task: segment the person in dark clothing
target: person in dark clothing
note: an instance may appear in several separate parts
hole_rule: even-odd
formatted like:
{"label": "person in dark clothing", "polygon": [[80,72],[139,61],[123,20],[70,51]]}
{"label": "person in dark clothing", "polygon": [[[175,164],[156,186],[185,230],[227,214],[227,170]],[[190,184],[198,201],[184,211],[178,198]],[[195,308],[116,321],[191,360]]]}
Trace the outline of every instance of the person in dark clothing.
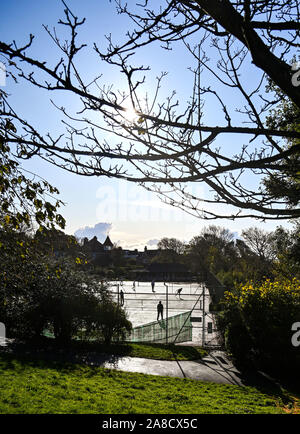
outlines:
{"label": "person in dark clothing", "polygon": [[122,289],[121,288],[120,295],[120,303],[122,307],[124,304],[124,293]]}
{"label": "person in dark clothing", "polygon": [[160,300],[157,306],[157,321],[159,320],[159,316],[161,316],[162,321],[163,319],[163,305],[161,301]]}
{"label": "person in dark clothing", "polygon": [[152,291],[152,292],[156,292],[154,290],[155,284],[155,280],[153,279],[151,283]]}
{"label": "person in dark clothing", "polygon": [[183,288],[182,287],[180,288],[176,291],[175,296],[177,296],[178,295],[180,299],[180,295],[181,293]]}

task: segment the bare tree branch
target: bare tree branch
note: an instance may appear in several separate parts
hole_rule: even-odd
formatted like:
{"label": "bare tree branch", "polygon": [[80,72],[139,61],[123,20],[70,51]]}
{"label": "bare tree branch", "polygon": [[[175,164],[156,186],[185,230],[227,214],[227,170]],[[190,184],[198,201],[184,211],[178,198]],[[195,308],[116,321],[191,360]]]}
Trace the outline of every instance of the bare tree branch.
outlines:
{"label": "bare tree branch", "polygon": [[[299,169],[300,129],[269,128],[264,121],[269,111],[286,98],[300,108],[300,86],[295,86],[291,64],[295,56],[299,31],[299,1],[201,0],[167,1],[155,2],[147,0],[144,5],[136,5],[132,11],[118,0],[116,4],[118,12],[131,19],[136,29],[127,33],[126,41],[116,44],[111,36],[107,37],[108,47],[106,52],[101,51],[94,42],[92,46],[100,61],[118,69],[126,80],[126,89],[117,89],[108,83],[102,84],[103,77],[99,75],[89,82],[80,74],[77,62],[77,53],[88,49],[88,44],[77,44],[78,31],[86,20],[77,18],[64,1],[64,18],[57,23],[70,31],[69,41],[62,41],[56,28],[43,26],[60,53],[54,66],[27,54],[34,41],[33,34],[21,48],[14,43],[0,42],[0,54],[6,62],[8,75],[15,80],[25,80],[34,86],[52,92],[67,92],[78,98],[82,108],[74,114],[52,102],[61,115],[65,133],[57,137],[42,134],[13,109],[2,91],[0,113],[3,118],[18,124],[17,132],[10,130],[6,136],[6,143],[13,146],[15,158],[26,159],[36,155],[65,170],[84,176],[108,176],[135,182],[156,193],[165,201],[192,214],[205,219],[254,217],[264,219],[284,219],[300,217],[300,208],[288,206],[285,200],[271,195],[264,186],[263,179],[275,174],[284,175],[287,170],[297,179]],[[167,73],[162,73],[157,79],[153,95],[147,94],[144,89],[150,67],[146,65],[134,66],[135,51],[150,44],[158,43],[169,51],[173,43],[183,41],[187,56],[191,56],[191,93],[186,103],[176,100],[176,91],[170,91],[170,97],[161,98],[161,90]],[[222,115],[224,120],[220,126],[206,121],[205,103],[214,100],[215,111]],[[239,94],[240,104],[233,108],[231,100],[224,99],[224,89]],[[251,68],[257,71],[257,84],[250,86],[243,71]],[[265,88],[270,81],[280,88],[284,97],[280,98],[270,91],[268,99]],[[206,190],[199,195],[189,193],[190,184],[206,186]],[[218,211],[219,205],[228,205],[229,211]],[[203,72],[211,78],[205,82],[202,76]],[[249,178],[255,179],[253,187],[249,187]],[[193,48],[192,41],[196,35],[198,42]],[[293,146],[287,146],[287,141],[293,141]]]}

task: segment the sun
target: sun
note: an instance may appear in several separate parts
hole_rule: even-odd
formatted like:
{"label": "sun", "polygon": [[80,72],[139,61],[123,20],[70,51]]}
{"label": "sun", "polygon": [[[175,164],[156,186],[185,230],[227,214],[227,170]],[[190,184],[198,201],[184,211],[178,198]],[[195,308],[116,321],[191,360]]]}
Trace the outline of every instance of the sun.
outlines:
{"label": "sun", "polygon": [[123,113],[124,118],[131,123],[132,123],[136,122],[138,118],[138,114],[137,113],[131,104],[128,104],[124,106],[125,110]]}

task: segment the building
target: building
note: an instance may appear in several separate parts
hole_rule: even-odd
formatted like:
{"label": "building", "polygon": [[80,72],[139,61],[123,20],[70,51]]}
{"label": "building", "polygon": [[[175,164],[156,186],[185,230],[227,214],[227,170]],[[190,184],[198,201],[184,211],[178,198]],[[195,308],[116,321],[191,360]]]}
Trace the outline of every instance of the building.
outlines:
{"label": "building", "polygon": [[103,247],[105,251],[109,251],[112,250],[113,246],[113,244],[110,239],[108,235],[106,238],[106,239],[103,244]]}
{"label": "building", "polygon": [[135,259],[135,260],[139,257],[140,253],[137,249],[133,250],[128,250],[127,249],[123,250],[123,252],[124,258],[129,259]]}
{"label": "building", "polygon": [[83,242],[83,246],[91,255],[93,260],[97,258],[100,255],[104,253],[104,248],[102,244],[98,240],[96,236],[95,236],[90,240],[89,240],[86,238],[84,238]]}
{"label": "building", "polygon": [[152,259],[160,253],[160,249],[153,249],[149,250],[145,245],[144,251],[139,253],[138,258],[137,256],[138,261],[142,263],[143,264],[149,264]]}

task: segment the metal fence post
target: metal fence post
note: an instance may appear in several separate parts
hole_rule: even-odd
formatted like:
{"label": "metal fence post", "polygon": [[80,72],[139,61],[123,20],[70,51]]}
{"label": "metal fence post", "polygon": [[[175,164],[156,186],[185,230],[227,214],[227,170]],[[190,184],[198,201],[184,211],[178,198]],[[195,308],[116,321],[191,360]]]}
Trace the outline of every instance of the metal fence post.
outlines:
{"label": "metal fence post", "polygon": [[164,284],[166,287],[166,344],[168,344],[168,284],[167,286],[165,282]]}
{"label": "metal fence post", "polygon": [[205,290],[206,289],[204,286],[203,295],[203,307],[202,305],[203,311],[202,328],[202,346],[206,345],[205,344],[205,295],[206,297]]}

